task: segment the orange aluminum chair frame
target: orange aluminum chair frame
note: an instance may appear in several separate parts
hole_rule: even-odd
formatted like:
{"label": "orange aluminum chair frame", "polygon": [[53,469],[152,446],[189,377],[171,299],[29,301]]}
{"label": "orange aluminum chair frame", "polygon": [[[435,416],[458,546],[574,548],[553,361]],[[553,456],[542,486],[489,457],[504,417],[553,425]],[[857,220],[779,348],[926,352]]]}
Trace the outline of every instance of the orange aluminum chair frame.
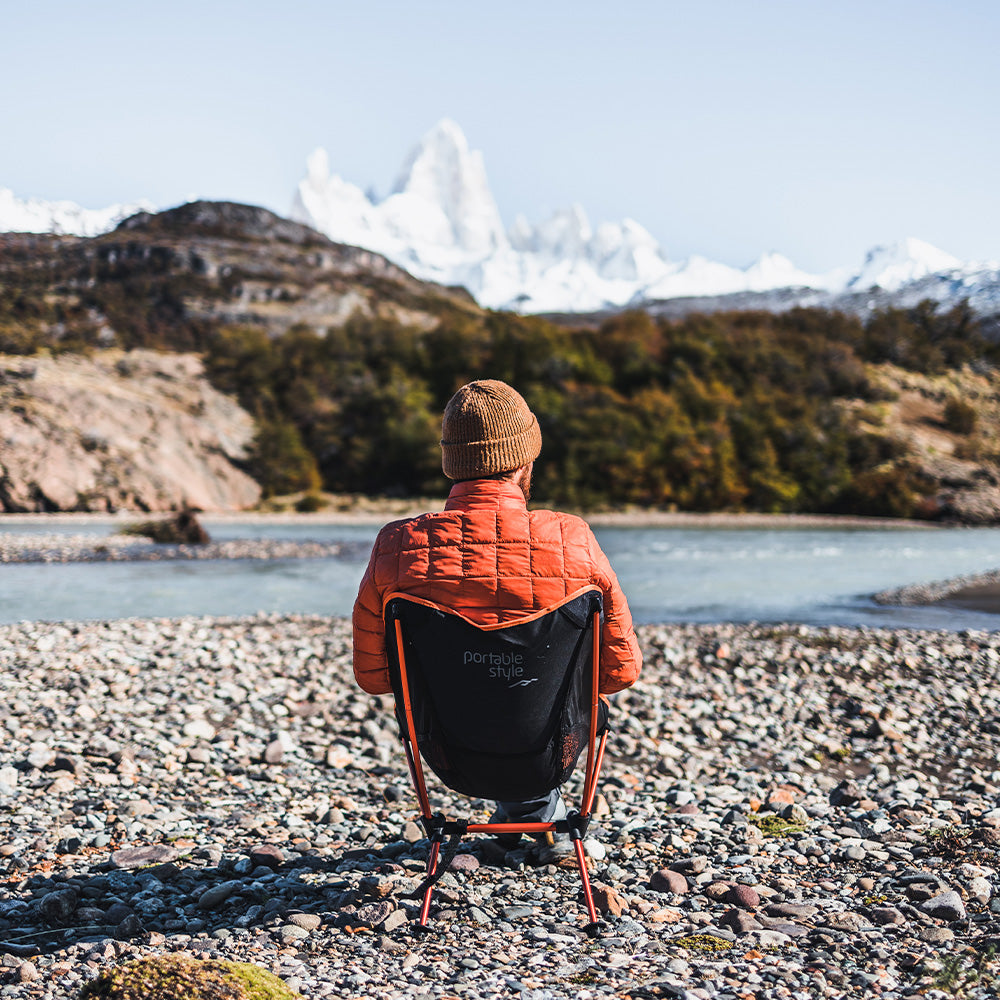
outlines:
{"label": "orange aluminum chair frame", "polygon": [[[599,708],[600,608],[593,612],[591,623],[592,634],[590,717],[585,778],[579,811],[570,811],[565,820],[549,822],[470,823],[446,820],[443,815],[432,811],[419,752],[407,670],[402,624],[397,616],[393,619],[395,642],[398,658],[405,725],[400,727],[400,734],[421,813],[422,821],[431,843],[427,864],[427,874],[419,918],[420,926],[426,927],[442,842],[448,834],[457,839],[466,833],[497,835],[513,833],[530,834],[565,832],[571,837],[591,926],[596,926],[599,921],[593,898],[583,845],[583,838],[590,820],[609,729],[606,725],[599,735],[597,729]],[[423,605],[450,614],[457,614],[446,607],[403,593],[393,592],[383,601],[383,615],[392,600],[402,600]],[[532,616],[493,626],[474,626],[485,633],[546,615],[555,609],[547,608]],[[589,591],[600,592],[596,587],[585,587],[570,595],[560,605]]]}

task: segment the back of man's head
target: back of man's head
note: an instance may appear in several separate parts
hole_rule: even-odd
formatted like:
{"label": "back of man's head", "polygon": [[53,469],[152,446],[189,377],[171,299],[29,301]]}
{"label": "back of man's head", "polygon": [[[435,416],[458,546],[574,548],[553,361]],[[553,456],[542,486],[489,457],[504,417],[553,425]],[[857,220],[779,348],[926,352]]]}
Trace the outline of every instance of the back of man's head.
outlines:
{"label": "back of man's head", "polygon": [[442,465],[445,476],[456,481],[493,476],[527,466],[536,459],[541,449],[541,434],[537,419],[519,393],[504,382],[495,380],[478,380],[467,384],[457,391],[445,408],[442,426]]}

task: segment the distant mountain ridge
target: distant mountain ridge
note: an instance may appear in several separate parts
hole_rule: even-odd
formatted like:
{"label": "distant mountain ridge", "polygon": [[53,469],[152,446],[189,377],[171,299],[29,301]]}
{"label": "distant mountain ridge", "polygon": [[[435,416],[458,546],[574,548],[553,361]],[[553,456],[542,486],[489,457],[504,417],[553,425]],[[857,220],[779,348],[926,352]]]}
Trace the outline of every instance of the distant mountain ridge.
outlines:
{"label": "distant mountain ridge", "polygon": [[[379,200],[332,171],[327,151],[318,149],[308,157],[306,171],[293,196],[290,218],[318,230],[334,241],[377,252],[421,280],[466,288],[482,306],[532,313],[595,313],[636,306],[673,314],[697,309],[730,308],[786,309],[798,305],[817,305],[864,313],[880,305],[904,305],[928,296],[947,306],[966,298],[982,316],[1000,316],[1000,262],[966,263],[914,237],[871,249],[860,266],[817,275],[803,271],[781,253],[766,253],[744,270],[696,255],[680,262],[669,259],[656,239],[638,222],[630,219],[592,226],[583,207],[576,205],[555,211],[547,220],[533,225],[522,214],[506,229],[489,185],[482,153],[470,149],[461,127],[446,118],[425,134],[406,159],[390,194]],[[125,217],[149,205],[121,205],[90,211],[70,203],[20,199],[0,188],[0,231],[45,232],[92,235],[112,229]]]}
{"label": "distant mountain ridge", "polygon": [[20,199],[9,189],[0,187],[0,232],[45,233],[90,237],[100,235],[113,229],[124,219],[141,211],[155,211],[153,204],[143,199],[137,202],[118,204],[99,209],[86,209],[70,201],[48,201],[37,198]]}
{"label": "distant mountain ridge", "polygon": [[506,231],[487,180],[482,154],[471,150],[459,125],[444,119],[428,132],[410,154],[390,195],[380,202],[330,171],[328,154],[322,148],[313,153],[293,199],[291,215],[334,239],[373,248],[417,276],[445,284],[465,286],[483,306],[530,312],[582,313],[681,301],[705,305],[707,300],[739,297],[751,307],[768,308],[806,303],[857,309],[865,304],[857,298],[874,288],[879,301],[928,281],[946,305],[963,297],[975,298],[986,312],[1000,312],[1000,263],[966,263],[913,237],[870,250],[861,266],[818,275],[803,271],[779,253],[766,253],[744,270],[696,256],[680,261],[670,261],[655,238],[638,221],[604,222],[594,228],[579,204],[557,211],[535,226],[520,214]]}

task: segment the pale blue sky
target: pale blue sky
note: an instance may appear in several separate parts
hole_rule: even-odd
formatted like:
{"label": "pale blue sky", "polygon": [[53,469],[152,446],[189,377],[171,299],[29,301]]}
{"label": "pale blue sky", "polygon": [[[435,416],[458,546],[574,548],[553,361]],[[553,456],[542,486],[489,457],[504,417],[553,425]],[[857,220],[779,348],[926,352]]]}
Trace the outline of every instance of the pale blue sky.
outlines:
{"label": "pale blue sky", "polygon": [[326,146],[334,172],[385,195],[410,147],[442,116],[454,118],[483,157],[504,221],[523,211],[532,222],[576,201],[594,222],[631,216],[650,229],[673,259],[699,253],[740,266],[767,250],[780,250],[806,270],[858,264],[868,246],[913,235],[966,259],[1000,258],[1000,4],[991,0],[790,2],[786,0],[720,0],[598,3],[507,0],[501,3],[370,0],[363,2],[124,2],[37,0],[6,5],[0,20],[0,184],[21,196],[68,198],[91,208],[143,196],[164,207],[193,195],[254,202],[285,213],[312,148]]}

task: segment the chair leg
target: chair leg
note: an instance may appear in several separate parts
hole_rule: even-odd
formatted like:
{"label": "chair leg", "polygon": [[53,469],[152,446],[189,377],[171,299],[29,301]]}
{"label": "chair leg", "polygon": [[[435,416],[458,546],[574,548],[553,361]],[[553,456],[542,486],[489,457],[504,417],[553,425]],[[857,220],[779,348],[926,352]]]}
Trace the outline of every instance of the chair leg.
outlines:
{"label": "chair leg", "polygon": [[595,924],[599,922],[593,898],[582,840],[576,837],[573,842],[588,911],[591,923]]}
{"label": "chair leg", "polygon": [[[432,840],[427,867],[427,875],[431,876],[435,874],[440,850],[440,841],[436,838]],[[426,926],[428,917],[433,885],[429,885],[425,891],[419,918],[419,922],[420,926]]]}

